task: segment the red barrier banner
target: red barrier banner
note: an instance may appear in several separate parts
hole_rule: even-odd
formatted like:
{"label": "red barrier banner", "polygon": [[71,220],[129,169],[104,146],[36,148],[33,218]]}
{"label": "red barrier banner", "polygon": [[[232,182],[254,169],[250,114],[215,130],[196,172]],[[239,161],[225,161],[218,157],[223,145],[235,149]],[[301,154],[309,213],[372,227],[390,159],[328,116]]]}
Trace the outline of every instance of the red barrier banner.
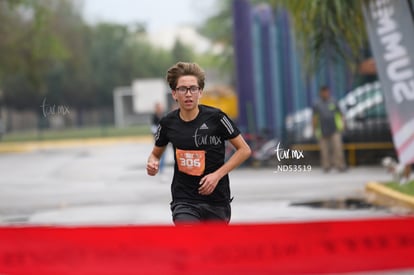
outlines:
{"label": "red barrier banner", "polygon": [[168,226],[68,227],[0,227],[0,275],[105,275],[110,274],[123,275],[152,274],[326,274],[352,272],[407,269],[414,269],[414,218],[391,218],[385,219],[281,223],[277,224],[233,225],[228,226],[215,224],[176,227]]}

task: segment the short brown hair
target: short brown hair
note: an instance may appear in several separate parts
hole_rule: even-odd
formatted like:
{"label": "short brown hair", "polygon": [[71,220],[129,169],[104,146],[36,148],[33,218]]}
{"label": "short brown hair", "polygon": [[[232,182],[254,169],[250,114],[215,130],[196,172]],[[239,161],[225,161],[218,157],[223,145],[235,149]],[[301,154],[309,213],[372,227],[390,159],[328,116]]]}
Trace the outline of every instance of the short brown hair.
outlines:
{"label": "short brown hair", "polygon": [[173,90],[175,90],[177,86],[178,79],[182,76],[191,75],[196,77],[197,79],[198,84],[201,89],[203,89],[205,84],[205,73],[201,67],[197,64],[195,63],[183,62],[179,62],[174,65],[168,69],[166,79],[170,88]]}

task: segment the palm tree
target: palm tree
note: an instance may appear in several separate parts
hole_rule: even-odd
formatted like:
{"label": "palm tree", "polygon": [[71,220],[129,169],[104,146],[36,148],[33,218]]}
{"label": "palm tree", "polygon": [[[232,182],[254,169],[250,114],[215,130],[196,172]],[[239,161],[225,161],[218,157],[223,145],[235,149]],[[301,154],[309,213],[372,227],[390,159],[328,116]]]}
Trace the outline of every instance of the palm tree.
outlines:
{"label": "palm tree", "polygon": [[[355,69],[363,57],[361,51],[367,48],[367,37],[362,10],[362,5],[363,1],[357,0],[251,0],[252,4],[265,3],[270,4],[274,9],[285,8],[291,14],[292,22],[294,26],[298,41],[300,42],[308,69],[317,69],[326,58],[337,60],[343,59],[350,67]],[[200,29],[201,33],[210,38],[212,41],[221,43],[225,49],[224,54],[220,56],[221,64],[233,64],[232,38],[231,33],[232,29],[231,10],[232,5],[230,0],[226,0],[217,2],[217,13],[206,20],[205,24]],[[231,70],[230,66],[225,69]]]}
{"label": "palm tree", "polygon": [[362,7],[363,1],[357,0],[270,0],[273,7],[283,7],[287,9],[291,15],[297,37],[304,51],[304,56],[309,68],[316,68],[321,65],[320,62],[327,58],[334,60],[344,60],[350,67],[355,69],[363,57],[362,50],[366,49],[368,45],[367,34],[365,28]]}

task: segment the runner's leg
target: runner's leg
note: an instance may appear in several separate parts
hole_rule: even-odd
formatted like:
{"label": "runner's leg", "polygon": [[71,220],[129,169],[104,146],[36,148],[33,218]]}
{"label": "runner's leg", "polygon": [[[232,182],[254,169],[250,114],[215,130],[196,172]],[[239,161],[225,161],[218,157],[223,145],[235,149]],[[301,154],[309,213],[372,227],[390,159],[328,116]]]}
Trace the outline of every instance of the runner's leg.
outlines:
{"label": "runner's leg", "polygon": [[172,215],[173,221],[175,225],[179,224],[183,224],[196,223],[201,221],[201,215],[198,207],[195,205],[188,203],[183,203],[185,202],[181,203],[173,203],[171,206]]}
{"label": "runner's leg", "polygon": [[327,137],[321,137],[319,141],[320,150],[320,154],[321,166],[325,172],[327,172],[329,171],[331,167],[329,153],[329,141]]}
{"label": "runner's leg", "polygon": [[207,204],[200,204],[200,207],[202,211],[202,216],[203,220],[207,221],[211,221],[224,222],[228,224],[230,222],[231,214],[231,208],[230,204],[229,204],[225,206],[219,206]]}

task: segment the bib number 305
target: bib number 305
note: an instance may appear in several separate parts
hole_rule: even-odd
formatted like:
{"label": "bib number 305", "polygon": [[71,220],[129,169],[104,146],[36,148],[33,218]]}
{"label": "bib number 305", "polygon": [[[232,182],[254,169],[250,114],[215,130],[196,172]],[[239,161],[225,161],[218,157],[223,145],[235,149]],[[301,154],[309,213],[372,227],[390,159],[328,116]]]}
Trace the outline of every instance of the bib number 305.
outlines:
{"label": "bib number 305", "polygon": [[204,173],[205,165],[205,151],[201,150],[186,150],[176,149],[176,155],[178,170],[189,175],[198,176],[202,175]]}

